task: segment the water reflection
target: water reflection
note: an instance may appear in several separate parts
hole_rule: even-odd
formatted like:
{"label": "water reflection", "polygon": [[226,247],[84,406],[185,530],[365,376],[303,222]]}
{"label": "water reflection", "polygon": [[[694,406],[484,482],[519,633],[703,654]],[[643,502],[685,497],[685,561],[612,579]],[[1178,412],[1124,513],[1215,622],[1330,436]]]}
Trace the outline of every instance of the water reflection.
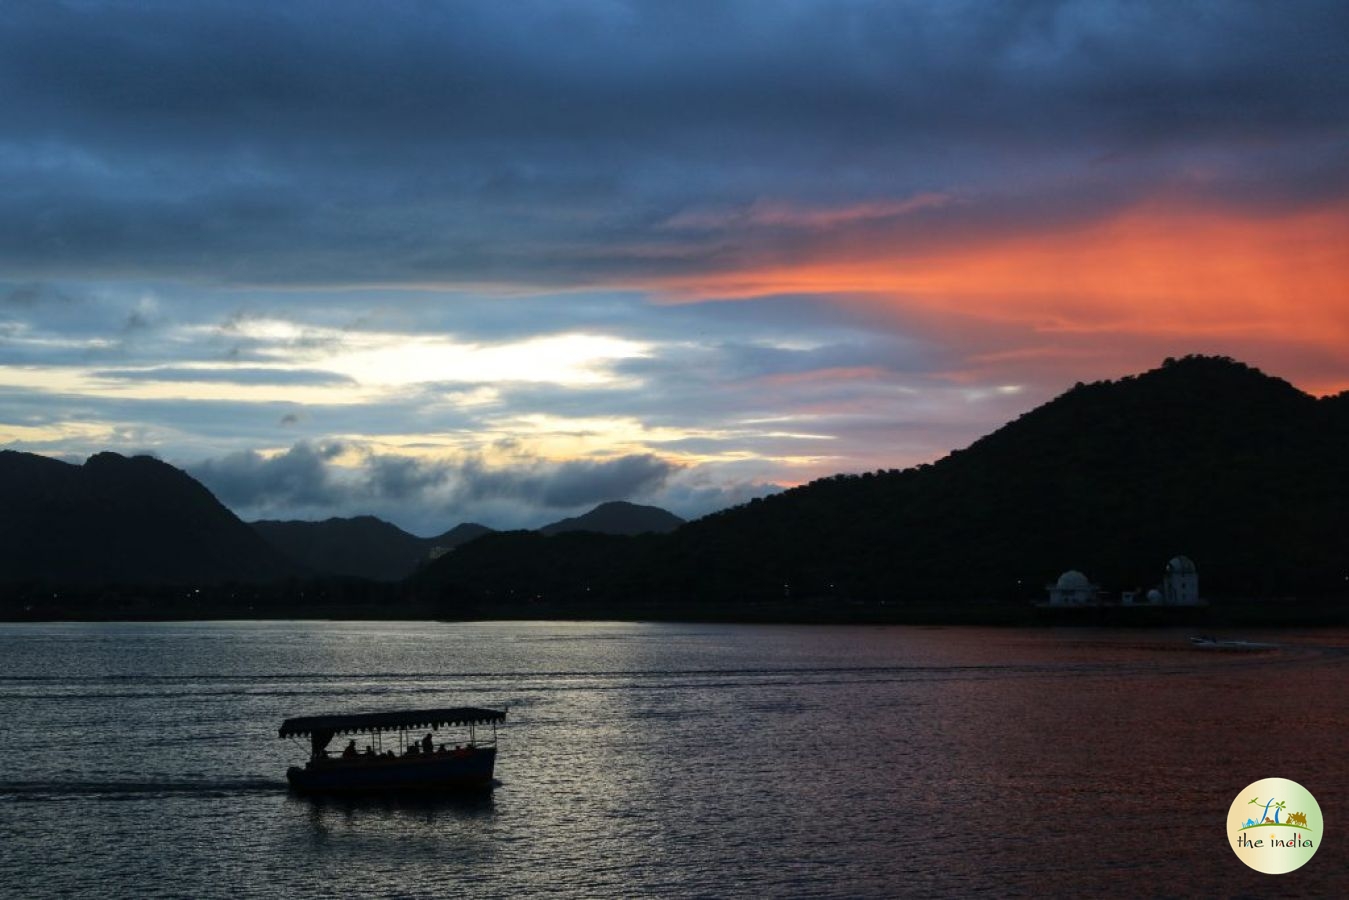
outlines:
{"label": "water reflection", "polygon": [[341,860],[342,867],[357,881],[402,864],[407,888],[425,878],[425,871],[414,877],[412,873],[437,860],[453,861],[456,866],[473,868],[490,863],[499,848],[494,833],[495,802],[491,793],[464,796],[436,795],[371,798],[314,798],[288,794],[282,809],[283,828],[274,845],[295,858],[316,860],[331,857]]}
{"label": "water reflection", "polygon": [[[1349,795],[1349,709],[1341,699],[1349,664],[1349,630],[1276,634],[1282,653],[1257,658],[1193,652],[1184,632],[624,625],[365,626],[346,623],[120,627],[114,635],[80,628],[0,629],[0,717],[24,743],[0,779],[0,883],[22,896],[143,896],[150,884],[173,896],[455,895],[656,896],[1137,895],[1255,895],[1269,888],[1223,845],[1220,819],[1237,788],[1272,772],[1296,778],[1330,806]],[[357,703],[363,708],[510,705],[492,794],[316,800],[287,794],[280,777],[307,749],[276,739],[284,717]],[[1297,875],[1298,891],[1344,896],[1333,854],[1322,854]]]}
{"label": "water reflection", "polygon": [[301,811],[316,830],[326,830],[339,820],[345,827],[355,823],[413,823],[424,826],[480,822],[491,818],[495,811],[494,794],[490,791],[462,794],[416,794],[361,797],[313,797],[288,794],[286,802],[292,811]]}

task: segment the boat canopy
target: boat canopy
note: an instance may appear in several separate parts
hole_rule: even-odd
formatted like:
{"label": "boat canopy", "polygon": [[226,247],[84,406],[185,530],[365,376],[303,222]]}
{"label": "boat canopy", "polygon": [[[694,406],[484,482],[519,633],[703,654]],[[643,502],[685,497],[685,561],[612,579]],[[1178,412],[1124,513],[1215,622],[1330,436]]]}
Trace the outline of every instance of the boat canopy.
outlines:
{"label": "boat canopy", "polygon": [[506,711],[472,707],[459,707],[426,710],[407,710],[359,714],[298,717],[285,720],[279,730],[279,737],[303,736],[324,737],[329,739],[336,734],[393,731],[403,729],[437,728],[446,725],[462,726],[504,722]]}

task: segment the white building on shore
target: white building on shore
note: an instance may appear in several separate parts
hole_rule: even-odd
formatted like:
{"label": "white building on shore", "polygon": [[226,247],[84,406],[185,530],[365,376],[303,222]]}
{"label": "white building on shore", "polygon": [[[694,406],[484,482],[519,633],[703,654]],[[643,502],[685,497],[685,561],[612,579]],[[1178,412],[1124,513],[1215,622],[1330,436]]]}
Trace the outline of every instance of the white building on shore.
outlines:
{"label": "white building on shore", "polygon": [[1074,569],[1064,572],[1055,583],[1046,585],[1049,596],[1048,602],[1040,604],[1052,607],[1085,607],[1110,605],[1139,606],[1201,606],[1205,604],[1199,597],[1197,567],[1187,556],[1179,555],[1167,562],[1162,584],[1145,592],[1124,590],[1118,599],[1109,598],[1080,571]]}
{"label": "white building on shore", "polygon": [[1054,584],[1046,586],[1049,592],[1049,606],[1088,606],[1097,604],[1099,588],[1091,583],[1083,573],[1077,570],[1069,570],[1061,575]]}
{"label": "white building on shore", "polygon": [[1185,556],[1180,555],[1171,559],[1167,564],[1161,591],[1163,606],[1193,606],[1202,605],[1199,595],[1197,570],[1192,560]]}

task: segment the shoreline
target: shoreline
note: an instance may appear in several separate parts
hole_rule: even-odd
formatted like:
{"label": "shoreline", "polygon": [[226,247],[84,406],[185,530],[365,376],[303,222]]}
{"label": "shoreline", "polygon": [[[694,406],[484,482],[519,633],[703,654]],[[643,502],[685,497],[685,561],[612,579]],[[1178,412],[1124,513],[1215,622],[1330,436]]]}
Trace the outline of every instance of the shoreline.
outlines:
{"label": "shoreline", "polygon": [[883,604],[740,604],[714,608],[698,603],[646,603],[624,606],[535,603],[493,607],[454,608],[445,604],[419,603],[320,602],[297,604],[255,604],[182,602],[117,604],[55,602],[0,606],[0,623],[104,622],[301,621],[394,621],[481,622],[485,621],[666,622],[734,624],[964,626],[1020,628],[1051,627],[1150,628],[1185,627],[1204,629],[1243,627],[1280,628],[1349,627],[1349,600],[1328,599],[1302,602],[1256,601],[1232,602],[1200,607],[1120,607],[1052,608],[1006,604],[895,605]]}

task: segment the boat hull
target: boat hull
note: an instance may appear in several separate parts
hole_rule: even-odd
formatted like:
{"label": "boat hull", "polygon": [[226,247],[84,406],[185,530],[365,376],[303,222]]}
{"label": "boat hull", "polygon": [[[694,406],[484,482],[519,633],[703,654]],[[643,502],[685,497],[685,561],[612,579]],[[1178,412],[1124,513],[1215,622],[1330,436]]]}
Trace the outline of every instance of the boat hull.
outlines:
{"label": "boat hull", "polygon": [[332,795],[371,795],[413,792],[471,792],[488,790],[492,787],[496,748],[480,747],[427,757],[409,757],[344,760],[330,760],[288,769],[287,780],[296,793]]}

